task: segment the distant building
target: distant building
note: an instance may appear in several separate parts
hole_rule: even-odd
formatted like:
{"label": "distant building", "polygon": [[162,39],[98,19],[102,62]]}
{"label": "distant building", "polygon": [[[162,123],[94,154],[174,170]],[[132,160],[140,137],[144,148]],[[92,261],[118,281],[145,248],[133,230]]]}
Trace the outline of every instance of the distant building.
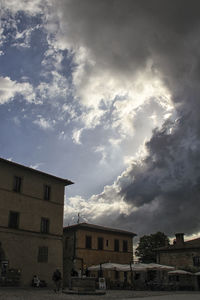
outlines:
{"label": "distant building", "polygon": [[185,269],[193,269],[200,270],[200,238],[195,239],[187,241],[184,241],[184,234],[182,233],[177,233],[173,245],[168,246],[155,249],[157,253],[157,263],[158,263],[171,266],[175,266],[176,268]]}
{"label": "distant building", "polygon": [[[0,272],[8,273],[9,268],[20,275],[20,284],[24,286],[30,286],[33,276],[36,275],[41,279],[45,280],[49,286],[52,282],[52,274],[56,267],[62,271],[63,265],[63,248],[62,244],[63,232],[63,218],[64,192],[65,186],[72,184],[69,180],[56,177],[28,167],[0,158]],[[4,279],[0,284],[12,284],[11,282],[6,283]]]}
{"label": "distant building", "polygon": [[105,227],[86,223],[81,223],[70,226],[64,227],[64,251],[63,272],[64,280],[64,284],[68,284],[70,273],[72,269],[79,271],[81,269],[83,273],[89,266],[107,262],[119,263],[124,264],[128,264],[133,261],[133,237],[137,235],[135,233],[123,230],[110,228]]}

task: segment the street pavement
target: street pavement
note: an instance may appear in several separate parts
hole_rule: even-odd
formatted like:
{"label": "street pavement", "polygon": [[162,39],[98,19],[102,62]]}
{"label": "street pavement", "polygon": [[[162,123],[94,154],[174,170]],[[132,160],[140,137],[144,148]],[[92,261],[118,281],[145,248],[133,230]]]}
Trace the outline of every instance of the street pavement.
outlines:
{"label": "street pavement", "polygon": [[56,294],[53,290],[45,289],[32,289],[0,288],[0,300],[48,300],[46,299],[52,300],[56,299],[65,300],[77,300],[75,299],[82,300],[115,300],[119,299],[123,300],[127,299],[131,300],[132,299],[137,300],[141,299],[154,300],[200,300],[200,292],[168,292],[146,291],[138,291],[116,290],[108,290],[105,295],[96,295],[98,296],[90,295],[72,295],[61,293],[61,292]]}

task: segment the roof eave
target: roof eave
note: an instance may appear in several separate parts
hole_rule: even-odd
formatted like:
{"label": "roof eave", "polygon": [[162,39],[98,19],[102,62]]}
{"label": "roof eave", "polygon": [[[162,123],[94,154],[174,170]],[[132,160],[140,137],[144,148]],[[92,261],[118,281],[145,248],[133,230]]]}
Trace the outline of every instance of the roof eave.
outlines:
{"label": "roof eave", "polygon": [[46,173],[42,171],[35,169],[29,167],[12,161],[10,161],[0,157],[0,161],[4,163],[18,167],[22,169],[28,170],[28,171],[32,172],[45,176],[52,178],[61,182],[66,186],[74,184],[75,183],[67,179],[58,177],[51,174]]}
{"label": "roof eave", "polygon": [[[98,228],[94,226],[94,227],[87,226],[87,223],[78,223],[80,224],[75,224],[68,226],[64,227],[63,230],[65,231],[69,231],[69,230],[73,231],[77,230],[81,228],[88,230],[105,231],[112,233],[116,233],[124,235],[131,236],[133,239],[136,235],[137,237],[137,234],[132,232],[120,230],[119,231],[116,229],[106,227]],[[88,224],[91,225],[93,224]]]}

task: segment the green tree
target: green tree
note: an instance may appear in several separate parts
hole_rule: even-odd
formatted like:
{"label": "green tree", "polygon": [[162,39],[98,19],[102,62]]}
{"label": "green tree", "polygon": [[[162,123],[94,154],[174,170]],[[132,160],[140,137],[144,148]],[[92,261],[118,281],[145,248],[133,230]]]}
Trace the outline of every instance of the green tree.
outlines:
{"label": "green tree", "polygon": [[157,233],[149,235],[145,235],[140,238],[139,243],[137,249],[136,247],[135,255],[138,256],[140,261],[144,263],[149,263],[156,262],[156,252],[153,250],[156,248],[162,247],[168,245],[169,245],[169,238],[162,232],[157,232]]}

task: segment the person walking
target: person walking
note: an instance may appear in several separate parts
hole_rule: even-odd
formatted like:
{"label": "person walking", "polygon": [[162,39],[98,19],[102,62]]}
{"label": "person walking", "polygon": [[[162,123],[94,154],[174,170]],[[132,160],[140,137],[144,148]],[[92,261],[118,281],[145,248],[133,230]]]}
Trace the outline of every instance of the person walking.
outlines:
{"label": "person walking", "polygon": [[52,278],[52,281],[53,279],[55,286],[55,290],[54,288],[55,294],[57,291],[58,293],[61,287],[61,278],[62,280],[61,275],[61,273],[58,268],[54,271]]}

